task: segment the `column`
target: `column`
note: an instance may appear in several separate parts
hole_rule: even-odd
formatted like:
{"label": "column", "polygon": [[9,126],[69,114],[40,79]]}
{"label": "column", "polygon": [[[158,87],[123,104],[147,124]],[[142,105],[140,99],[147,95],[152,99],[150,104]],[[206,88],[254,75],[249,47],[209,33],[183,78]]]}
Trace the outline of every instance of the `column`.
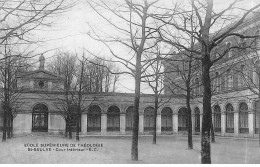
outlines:
{"label": "column", "polygon": [[120,113],[120,132],[121,134],[125,134],[126,124],[126,113]]}
{"label": "column", "polygon": [[239,115],[238,110],[235,110],[234,113],[234,136],[237,137],[238,137],[239,133]]}
{"label": "column", "polygon": [[226,130],[226,114],[224,110],[222,113],[221,111],[221,136],[225,136]]}
{"label": "column", "polygon": [[173,114],[173,120],[172,118],[173,122],[173,131],[174,133],[178,133],[178,115],[177,114]]}
{"label": "column", "polygon": [[251,108],[248,112],[248,124],[249,132],[249,136],[252,137],[254,136],[254,113],[252,109]]}
{"label": "column", "polygon": [[161,114],[158,114],[157,117],[156,124],[157,122],[156,127],[156,132],[157,134],[161,134]]}
{"label": "column", "polygon": [[195,134],[195,116],[196,115],[192,114],[192,134]]}
{"label": "column", "polygon": [[87,134],[87,113],[82,113],[81,118],[81,134]]}
{"label": "column", "polygon": [[101,116],[101,134],[106,134],[107,132],[107,114],[106,113],[102,113]]}
{"label": "column", "polygon": [[203,115],[203,111],[201,111],[200,116],[200,134],[202,131],[202,125]]}
{"label": "column", "polygon": [[139,113],[139,132],[142,133],[144,132],[144,114],[143,113]]}

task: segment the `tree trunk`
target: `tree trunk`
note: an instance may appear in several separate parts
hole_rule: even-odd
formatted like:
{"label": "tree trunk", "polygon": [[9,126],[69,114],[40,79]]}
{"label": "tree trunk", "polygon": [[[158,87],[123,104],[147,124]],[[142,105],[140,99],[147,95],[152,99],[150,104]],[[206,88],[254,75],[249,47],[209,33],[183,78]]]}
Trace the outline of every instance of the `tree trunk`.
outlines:
{"label": "tree trunk", "polygon": [[136,59],[136,65],[135,82],[135,92],[134,105],[133,109],[134,111],[134,115],[133,132],[132,138],[131,155],[131,159],[135,161],[139,160],[138,159],[138,140],[139,122],[139,110],[140,92],[141,74],[141,54],[137,54]]}
{"label": "tree trunk", "polygon": [[3,119],[3,133],[2,140],[3,142],[6,141],[6,125],[7,121],[6,114],[6,107],[4,108]]}
{"label": "tree trunk", "polygon": [[202,127],[201,146],[201,163],[204,164],[210,164],[211,162],[211,156],[210,139],[211,119],[212,115],[211,108],[211,88],[209,70],[210,72],[210,62],[209,57],[208,55],[204,57],[202,65],[202,78],[204,91],[203,98],[203,112]]}
{"label": "tree trunk", "polygon": [[13,114],[11,117],[11,137],[14,137],[13,132]]}
{"label": "tree trunk", "polygon": [[10,112],[12,112],[8,110],[8,114],[6,115],[8,115],[7,120],[7,139],[11,139],[11,116]]}
{"label": "tree trunk", "polygon": [[156,144],[156,130],[157,118],[158,104],[158,95],[156,92],[155,97],[155,102],[154,117],[154,124],[153,139],[153,144]]}
{"label": "tree trunk", "polygon": [[72,139],[72,135],[71,122],[70,118],[69,117],[68,123],[68,127],[69,135],[69,139]]}
{"label": "tree trunk", "polygon": [[[80,130],[79,127],[80,129],[79,124],[80,119],[79,118],[80,116],[79,111],[77,111],[77,116],[76,129],[76,141],[79,141],[79,132]],[[80,109],[76,109],[78,110]]]}
{"label": "tree trunk", "polygon": [[186,101],[188,116],[188,149],[193,149],[192,133],[192,117],[190,103],[190,94],[191,93],[187,92]]}

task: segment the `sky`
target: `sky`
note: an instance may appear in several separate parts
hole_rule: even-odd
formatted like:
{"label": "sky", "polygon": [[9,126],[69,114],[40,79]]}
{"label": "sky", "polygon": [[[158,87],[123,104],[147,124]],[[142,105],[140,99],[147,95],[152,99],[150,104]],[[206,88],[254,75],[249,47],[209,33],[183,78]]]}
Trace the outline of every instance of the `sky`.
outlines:
{"label": "sky", "polygon": [[[50,30],[38,32],[38,37],[46,40],[46,42],[41,45],[40,50],[44,51],[48,50],[57,49],[67,51],[75,52],[79,52],[83,51],[83,48],[86,48],[94,53],[101,55],[101,56],[109,58],[110,54],[105,52],[104,46],[89,37],[87,33],[91,31],[89,24],[90,24],[103,30],[104,31],[111,31],[107,27],[105,22],[91,9],[85,4],[79,2],[85,2],[83,0],[77,1],[78,5],[74,6],[73,8],[58,16],[53,19],[53,25]],[[116,91],[134,93],[134,79],[127,75],[120,76],[118,85]],[[218,9],[222,9],[223,6],[226,6],[229,1],[223,0],[215,0],[216,6]],[[44,54],[48,63],[54,55],[55,51],[51,51]],[[141,90],[142,93],[152,93],[152,90],[146,85],[142,85]],[[250,7],[257,3],[258,0],[247,0],[243,7],[247,6]],[[161,2],[163,5],[172,4],[171,0],[162,0]],[[122,48],[115,48],[118,52],[122,51],[123,52]]]}

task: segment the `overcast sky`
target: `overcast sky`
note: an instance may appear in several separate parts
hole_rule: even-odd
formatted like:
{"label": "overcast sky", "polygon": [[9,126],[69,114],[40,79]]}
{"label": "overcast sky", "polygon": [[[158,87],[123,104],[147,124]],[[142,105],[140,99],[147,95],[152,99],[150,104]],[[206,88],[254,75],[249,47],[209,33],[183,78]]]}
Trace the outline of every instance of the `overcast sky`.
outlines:
{"label": "overcast sky", "polygon": [[[91,25],[96,25],[105,29],[104,25],[104,20],[97,16],[97,14],[83,3],[80,3],[75,6],[70,10],[54,19],[54,24],[52,28],[47,31],[43,31],[39,33],[39,38],[43,38],[48,41],[41,46],[41,50],[48,50],[60,48],[58,49],[62,50],[76,52],[82,51],[82,48],[87,48],[92,50],[93,52],[98,53],[103,50],[103,46],[86,35],[90,30],[88,23],[93,24]],[[134,92],[134,80],[126,75],[122,75],[120,79],[118,86],[117,91],[124,92]],[[220,9],[225,6],[232,1],[228,0],[215,0],[216,6]],[[246,6],[251,7],[255,5],[260,0],[247,0],[244,7]],[[152,93],[152,91],[146,86],[142,86],[142,93]],[[46,59],[47,57],[47,62],[50,60],[54,53],[55,52],[50,52],[45,54]],[[162,0],[162,4],[171,4],[170,0]],[[81,2],[84,2],[84,0],[81,0]],[[101,54],[104,56],[104,53]],[[106,55],[110,55],[109,53]]]}

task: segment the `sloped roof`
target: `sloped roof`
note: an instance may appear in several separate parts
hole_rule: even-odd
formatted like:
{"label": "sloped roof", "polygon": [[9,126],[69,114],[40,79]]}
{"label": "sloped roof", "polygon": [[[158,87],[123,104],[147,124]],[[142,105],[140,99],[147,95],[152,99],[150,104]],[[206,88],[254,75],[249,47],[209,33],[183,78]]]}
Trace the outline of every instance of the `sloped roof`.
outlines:
{"label": "sloped roof", "polygon": [[63,77],[60,76],[52,73],[48,71],[44,70],[34,70],[36,71],[24,72],[20,73],[17,77],[18,78],[26,78],[30,79],[28,78],[32,79],[30,78],[36,79],[40,79],[55,80],[63,80]]}

